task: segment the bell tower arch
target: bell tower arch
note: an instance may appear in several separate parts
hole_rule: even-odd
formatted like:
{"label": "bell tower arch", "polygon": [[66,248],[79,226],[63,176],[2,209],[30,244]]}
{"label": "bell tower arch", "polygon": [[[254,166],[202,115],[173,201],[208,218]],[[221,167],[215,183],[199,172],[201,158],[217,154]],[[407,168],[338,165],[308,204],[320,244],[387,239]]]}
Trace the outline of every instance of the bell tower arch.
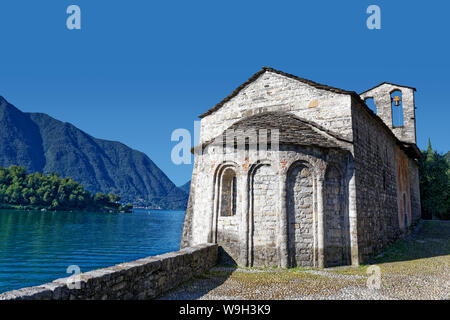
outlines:
{"label": "bell tower arch", "polygon": [[411,143],[416,143],[415,99],[415,93],[416,89],[411,87],[394,84],[393,83],[383,82],[383,83],[360,94],[360,97],[365,101],[371,99],[373,99],[376,109],[376,113],[393,132],[400,141]]}

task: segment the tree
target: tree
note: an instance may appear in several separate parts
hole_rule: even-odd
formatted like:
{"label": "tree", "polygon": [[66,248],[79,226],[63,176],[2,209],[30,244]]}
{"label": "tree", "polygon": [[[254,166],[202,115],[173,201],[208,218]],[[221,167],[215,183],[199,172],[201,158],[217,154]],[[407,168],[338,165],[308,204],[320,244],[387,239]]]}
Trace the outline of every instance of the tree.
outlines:
{"label": "tree", "polygon": [[108,198],[109,196],[109,201],[112,203],[116,203],[120,201],[120,196],[110,193],[109,192]]}
{"label": "tree", "polygon": [[131,203],[127,203],[126,205],[120,208],[120,211],[129,212],[131,212],[132,208],[133,210],[133,205]]}
{"label": "tree", "polygon": [[[33,209],[40,209],[44,208],[54,210],[78,210],[101,211],[116,212],[121,211],[120,197],[111,193],[107,195],[106,194],[98,193],[93,196],[78,183],[70,178],[61,178],[56,174],[45,175],[40,173],[26,174],[25,167],[12,166],[9,168],[4,168],[0,167],[0,206],[5,204],[9,205],[6,207]],[[126,210],[131,210],[132,206],[125,206]]]}
{"label": "tree", "polygon": [[450,220],[450,165],[445,156],[433,151],[430,139],[429,141],[427,151],[422,151],[423,156],[419,161],[419,175],[422,211],[422,217],[425,219],[429,219],[434,218],[446,220]]}
{"label": "tree", "polygon": [[108,204],[109,202],[109,198],[106,194],[100,193],[96,193],[94,196],[94,201],[99,204],[104,205]]}

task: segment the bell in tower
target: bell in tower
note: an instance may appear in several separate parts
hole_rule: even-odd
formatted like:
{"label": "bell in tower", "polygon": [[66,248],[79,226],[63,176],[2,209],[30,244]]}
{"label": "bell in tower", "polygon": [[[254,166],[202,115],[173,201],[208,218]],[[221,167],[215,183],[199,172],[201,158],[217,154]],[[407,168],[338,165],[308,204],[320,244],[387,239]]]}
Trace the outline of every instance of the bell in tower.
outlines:
{"label": "bell in tower", "polygon": [[399,96],[395,96],[393,99],[395,107],[396,106],[400,106],[401,98]]}
{"label": "bell in tower", "polygon": [[384,82],[360,94],[361,99],[364,100],[372,98],[376,106],[377,114],[396,136],[401,142],[416,143],[416,134],[415,107],[414,96],[416,89],[412,87],[386,82]]}

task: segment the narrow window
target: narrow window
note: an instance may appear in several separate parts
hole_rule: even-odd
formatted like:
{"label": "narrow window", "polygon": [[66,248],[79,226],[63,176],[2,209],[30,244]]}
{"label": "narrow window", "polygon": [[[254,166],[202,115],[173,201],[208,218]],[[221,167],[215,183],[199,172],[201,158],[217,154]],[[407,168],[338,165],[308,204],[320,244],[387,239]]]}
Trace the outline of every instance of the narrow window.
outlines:
{"label": "narrow window", "polygon": [[249,157],[250,143],[250,139],[249,137],[245,137],[245,156],[246,158]]}
{"label": "narrow window", "polygon": [[227,168],[223,173],[222,178],[221,197],[221,201],[220,216],[232,216],[236,214],[237,204],[237,185],[235,171],[231,168]]}
{"label": "narrow window", "polygon": [[392,115],[393,127],[400,127],[404,125],[403,114],[403,110],[402,95],[401,91],[397,90],[396,90],[391,93],[391,97]]}
{"label": "narrow window", "polygon": [[376,114],[377,114],[377,109],[373,98],[366,98],[365,101],[366,104],[369,108],[371,110]]}

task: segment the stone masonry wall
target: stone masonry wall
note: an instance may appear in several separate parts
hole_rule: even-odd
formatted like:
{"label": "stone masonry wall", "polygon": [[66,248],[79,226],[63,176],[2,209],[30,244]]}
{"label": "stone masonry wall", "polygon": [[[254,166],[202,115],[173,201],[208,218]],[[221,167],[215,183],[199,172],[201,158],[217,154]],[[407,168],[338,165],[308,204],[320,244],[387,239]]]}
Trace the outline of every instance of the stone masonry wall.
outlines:
{"label": "stone masonry wall", "polygon": [[253,182],[253,219],[251,228],[253,249],[252,266],[263,267],[274,266],[278,265],[279,260],[277,246],[278,217],[279,213],[279,207],[278,178],[269,165],[259,166],[254,175]]}
{"label": "stone masonry wall", "polygon": [[406,231],[411,224],[412,219],[411,212],[411,200],[409,171],[409,164],[408,157],[404,154],[399,147],[395,147],[396,155],[395,163],[396,161],[397,185],[397,196],[398,218],[399,226],[402,231]]}
{"label": "stone masonry wall", "polygon": [[297,116],[311,121],[351,139],[352,132],[351,119],[351,100],[349,95],[332,92],[315,88],[299,81],[271,72],[266,72],[245,88],[236,96],[225,104],[219,109],[201,120],[201,142],[211,140],[223,132],[234,123],[244,117],[263,112],[272,111],[287,111]]}
{"label": "stone masonry wall", "polygon": [[[319,179],[319,171],[324,175],[327,162],[337,165],[346,179],[342,180],[343,188],[338,190],[337,196],[348,198],[349,180],[348,173],[353,176],[353,170],[347,169],[347,163],[352,156],[349,151],[308,146],[281,146],[279,151],[268,152],[263,158],[251,151],[242,163],[233,156],[230,149],[230,158],[216,157],[215,152],[208,156],[208,152],[214,145],[208,145],[203,155],[196,156],[196,162],[191,191],[195,188],[195,197],[191,198],[191,218],[185,222],[185,230],[192,230],[191,235],[184,234],[183,243],[191,245],[206,242],[216,242],[238,264],[244,266],[278,266],[282,265],[281,240],[288,245],[291,257],[291,266],[294,258],[296,266],[316,266],[319,252],[317,240],[317,224],[318,206],[314,199],[313,181]],[[237,177],[237,209],[235,215],[220,217],[220,176],[232,167]],[[347,242],[350,237],[348,221],[346,225],[330,228],[330,232],[324,230],[327,237],[336,240],[345,238]],[[328,205],[324,208],[326,212],[333,212],[338,220],[349,219],[349,206],[345,205],[343,210],[328,210]],[[281,209],[284,204],[286,208],[286,213],[291,217],[281,218]],[[348,244],[337,253],[342,256],[344,249],[349,251]],[[284,230],[287,238],[283,240],[280,228]],[[329,207],[335,208],[336,204],[333,200]],[[295,170],[298,164],[303,170]],[[286,189],[286,194],[282,195],[282,189]],[[340,247],[335,243],[334,248]],[[332,183],[331,189],[335,190]],[[312,219],[316,219],[315,225]]]}
{"label": "stone masonry wall", "polygon": [[217,243],[220,247],[219,246],[219,250],[220,264],[231,265],[237,264],[239,257],[240,252],[239,237],[239,231],[240,213],[239,215],[229,216],[219,216],[217,224]]}
{"label": "stone masonry wall", "polygon": [[382,130],[378,124],[370,120],[367,111],[363,110],[363,106],[354,105],[354,145],[356,180],[356,192],[358,242],[360,262],[364,262],[369,256],[379,251],[385,246],[401,235],[397,216],[397,200],[395,162],[395,141]]}
{"label": "stone masonry wall", "polygon": [[314,258],[313,254],[314,242],[313,209],[313,179],[311,170],[302,164],[298,164],[291,169],[287,178],[287,193],[288,227],[288,242],[289,266],[294,267],[314,266]]}
{"label": "stone masonry wall", "polygon": [[183,226],[181,241],[180,245],[180,249],[186,248],[190,246],[190,240],[192,237],[192,230],[193,208],[193,202],[195,198],[195,194],[196,176],[195,171],[196,173],[196,163],[194,163],[194,168],[191,180],[189,196]]}
{"label": "stone masonry wall", "polygon": [[325,226],[324,226],[326,238],[325,239],[325,266],[331,266],[351,264],[350,253],[349,220],[347,208],[348,202],[344,178],[341,172],[333,165],[327,169],[324,184],[324,202]]}
{"label": "stone masonry wall", "polygon": [[[354,127],[354,147],[356,186],[356,194],[358,242],[360,262],[366,261],[368,257],[379,252],[402,235],[405,231],[400,229],[397,188],[398,184],[398,153],[405,154],[396,144],[394,138],[378,123],[369,118],[369,110],[355,101],[352,108]],[[419,215],[408,225],[410,226],[418,220]]]}
{"label": "stone masonry wall", "polygon": [[[309,85],[273,72],[267,71],[243,89],[234,97],[213,113],[201,119],[201,142],[208,141],[216,137],[233,124],[244,117],[267,111],[287,111],[297,116],[312,121],[345,137],[350,140],[352,135],[351,104],[350,95],[338,93],[316,88]],[[214,172],[219,162],[202,155],[196,155],[195,160],[191,186],[191,193],[188,205],[183,232],[182,247],[211,241],[214,236],[212,228],[214,224],[213,215],[215,208]],[[242,204],[238,195],[237,212],[235,219],[239,219]],[[239,163],[238,166],[245,165],[249,167],[257,160],[252,156],[247,164]],[[246,178],[240,177],[238,173],[238,186],[243,186]],[[241,247],[241,251],[246,249]]]}
{"label": "stone masonry wall", "polygon": [[[73,276],[56,280],[52,282],[38,286],[25,288],[0,294],[0,300],[70,300],[89,299],[93,300],[138,299],[152,299],[188,280],[194,276],[201,274],[215,265],[217,261],[217,244],[204,244],[183,249],[179,251],[156,256],[149,257],[135,261],[121,264],[106,268],[83,273],[78,276]],[[72,289],[68,287],[75,281],[79,281],[80,289]]]}

